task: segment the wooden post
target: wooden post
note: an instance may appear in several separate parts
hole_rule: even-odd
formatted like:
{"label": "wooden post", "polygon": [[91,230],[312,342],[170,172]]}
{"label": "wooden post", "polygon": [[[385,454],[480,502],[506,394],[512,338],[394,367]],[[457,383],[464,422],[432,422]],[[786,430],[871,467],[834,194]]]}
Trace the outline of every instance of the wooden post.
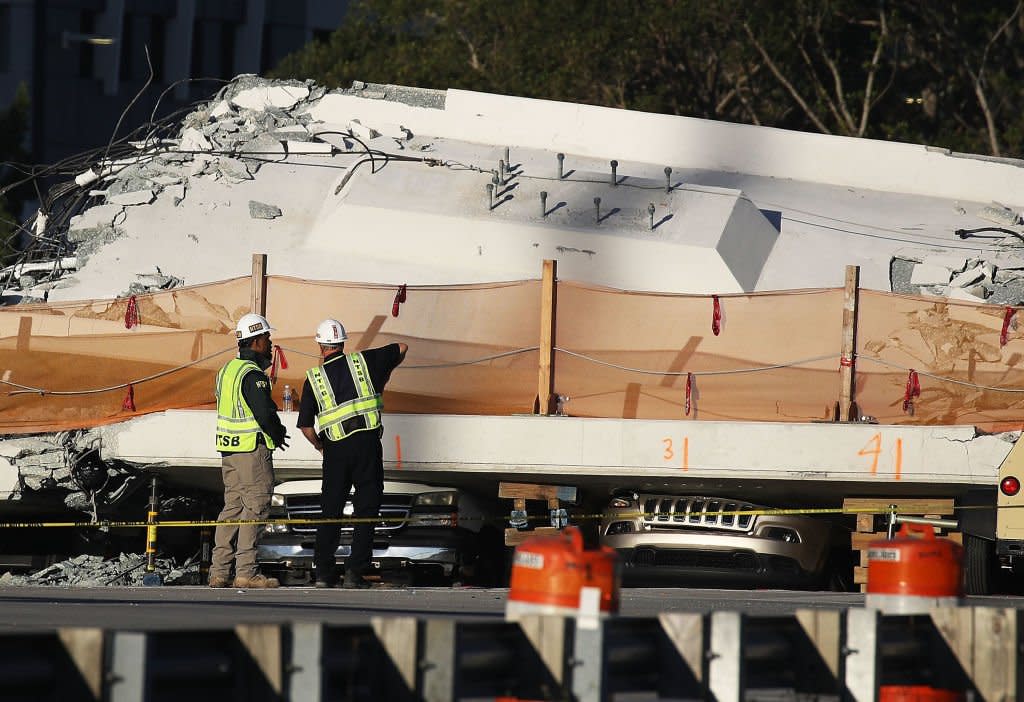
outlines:
{"label": "wooden post", "polygon": [[240,624],[235,626],[235,632],[240,644],[251,658],[262,674],[267,684],[273,692],[275,697],[282,695],[284,672],[282,646],[282,626],[278,624]]}
{"label": "wooden post", "polygon": [[252,261],[251,286],[251,312],[265,316],[266,312],[266,270],[267,254],[252,254]]}
{"label": "wooden post", "polygon": [[102,699],[104,677],[105,637],[104,631],[99,628],[60,628],[57,633],[60,641],[64,646],[69,657],[91,693],[93,699],[98,700]]}
{"label": "wooden post", "polygon": [[838,420],[844,422],[856,420],[858,416],[851,416],[851,407],[855,402],[854,389],[855,373],[856,333],[858,310],[859,266],[846,266],[843,314],[843,326],[842,349],[840,363],[840,375],[841,379]]}
{"label": "wooden post", "polygon": [[543,415],[551,415],[555,404],[554,383],[554,354],[555,338],[557,266],[555,260],[545,260],[543,264],[541,291],[540,336],[539,346],[538,387],[536,413]]}

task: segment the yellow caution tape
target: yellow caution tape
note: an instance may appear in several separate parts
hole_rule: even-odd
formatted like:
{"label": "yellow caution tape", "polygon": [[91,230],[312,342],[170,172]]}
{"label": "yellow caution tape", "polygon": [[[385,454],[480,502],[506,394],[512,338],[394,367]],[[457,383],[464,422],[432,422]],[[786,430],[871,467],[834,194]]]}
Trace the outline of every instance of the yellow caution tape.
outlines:
{"label": "yellow caution tape", "polygon": [[[256,520],[172,520],[152,522],[146,521],[42,522],[0,522],[0,528],[154,528],[182,528],[263,525],[297,525],[316,526],[324,524],[336,524],[340,526],[371,523],[375,524],[404,523],[414,519],[434,519],[439,521],[449,517],[451,512],[413,514],[402,517],[349,517],[306,519],[288,518],[272,518]],[[858,508],[807,508],[716,511],[708,513],[698,512],[693,514],[720,517],[759,516],[787,516],[840,514],[869,514],[888,515],[899,510],[868,507]],[[619,512],[611,517],[605,513],[587,514],[568,514],[569,518],[574,522],[602,520],[611,518],[620,519],[653,518],[667,513]],[[509,513],[493,517],[457,517],[456,522],[485,522],[508,523]],[[954,506],[955,511],[982,509],[995,509],[995,505]],[[548,522],[549,516],[541,514],[525,516],[528,522]]]}

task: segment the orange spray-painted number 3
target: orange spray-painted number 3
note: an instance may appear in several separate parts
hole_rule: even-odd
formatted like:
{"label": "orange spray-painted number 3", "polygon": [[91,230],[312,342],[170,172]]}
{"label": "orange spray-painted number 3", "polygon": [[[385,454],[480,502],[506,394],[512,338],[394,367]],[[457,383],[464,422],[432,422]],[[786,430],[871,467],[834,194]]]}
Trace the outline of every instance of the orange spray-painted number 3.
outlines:
{"label": "orange spray-painted number 3", "polygon": [[[675,457],[675,453],[673,447],[673,439],[666,437],[661,440],[664,446],[663,460],[668,461],[672,461]],[[681,469],[685,471],[689,469],[689,437],[683,437],[682,444]]]}

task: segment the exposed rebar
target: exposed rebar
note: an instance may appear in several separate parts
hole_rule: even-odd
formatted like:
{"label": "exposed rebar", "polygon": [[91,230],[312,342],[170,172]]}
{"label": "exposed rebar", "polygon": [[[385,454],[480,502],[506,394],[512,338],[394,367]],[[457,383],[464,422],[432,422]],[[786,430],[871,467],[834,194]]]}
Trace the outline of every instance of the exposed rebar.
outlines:
{"label": "exposed rebar", "polygon": [[666,178],[666,193],[670,193],[672,188],[671,181],[672,168],[668,166],[664,167],[664,171]]}
{"label": "exposed rebar", "polygon": [[541,210],[542,218],[546,217],[547,213],[547,198],[548,194],[545,190],[540,192]]}
{"label": "exposed rebar", "polygon": [[560,180],[564,178],[564,161],[565,157],[564,153],[558,153],[556,156],[558,163],[558,179]]}
{"label": "exposed rebar", "polygon": [[653,202],[649,204],[647,210],[649,215],[650,223],[650,228],[653,232],[654,226],[654,216],[656,208]]}
{"label": "exposed rebar", "polygon": [[618,160],[610,160],[611,172],[611,183],[612,187],[617,186],[617,172]]}
{"label": "exposed rebar", "polygon": [[596,223],[600,225],[601,215],[600,211],[601,197],[594,197],[593,201],[595,206],[595,215]]}

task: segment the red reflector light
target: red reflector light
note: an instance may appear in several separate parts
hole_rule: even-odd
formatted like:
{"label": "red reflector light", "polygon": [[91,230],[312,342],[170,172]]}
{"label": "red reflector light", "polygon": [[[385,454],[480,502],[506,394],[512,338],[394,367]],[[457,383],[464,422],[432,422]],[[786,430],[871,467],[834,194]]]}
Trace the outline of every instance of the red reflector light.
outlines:
{"label": "red reflector light", "polygon": [[1018,494],[1021,488],[1021,483],[1016,477],[1008,476],[1001,481],[1000,485],[1000,489],[1004,495],[1013,497]]}

